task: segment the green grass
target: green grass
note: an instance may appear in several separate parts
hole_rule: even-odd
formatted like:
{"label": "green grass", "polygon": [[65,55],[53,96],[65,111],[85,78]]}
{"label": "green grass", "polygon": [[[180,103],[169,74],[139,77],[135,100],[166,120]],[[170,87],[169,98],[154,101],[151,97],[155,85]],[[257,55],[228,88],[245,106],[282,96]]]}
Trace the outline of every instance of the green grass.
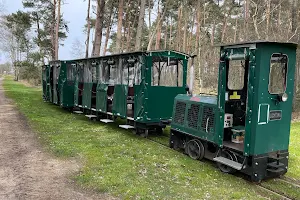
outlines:
{"label": "green grass", "polygon": [[[221,173],[212,162],[208,161],[201,162],[193,160],[182,154],[135,135],[130,131],[119,129],[116,124],[105,125],[99,122],[88,121],[84,116],[75,115],[49,103],[43,103],[41,96],[41,90],[36,88],[30,88],[6,78],[4,83],[4,87],[8,96],[13,99],[20,110],[27,118],[31,126],[37,133],[42,143],[57,156],[64,158],[74,158],[79,159],[83,166],[80,172],[72,177],[81,185],[102,192],[106,192],[124,199],[261,199],[265,197],[273,199],[279,198],[237,176]],[[299,178],[299,157],[300,149],[296,131],[300,129],[300,123],[292,126],[290,166],[289,176]],[[164,138],[155,138],[162,143],[166,142]]]}

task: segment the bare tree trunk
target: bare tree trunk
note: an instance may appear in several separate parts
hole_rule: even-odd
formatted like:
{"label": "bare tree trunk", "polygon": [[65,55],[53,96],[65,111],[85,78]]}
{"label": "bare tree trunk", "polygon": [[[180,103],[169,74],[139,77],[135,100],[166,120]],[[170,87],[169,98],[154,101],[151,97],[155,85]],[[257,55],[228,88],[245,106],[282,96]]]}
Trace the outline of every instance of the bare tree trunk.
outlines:
{"label": "bare tree trunk", "polygon": [[213,23],[212,33],[211,38],[211,45],[213,46],[214,45],[215,31],[215,20]]}
{"label": "bare tree trunk", "polygon": [[55,36],[55,60],[58,60],[58,56],[59,42],[59,35],[60,19],[60,12],[61,4],[61,0],[56,1],[58,2],[57,15],[56,25]]}
{"label": "bare tree trunk", "polygon": [[165,29],[164,36],[164,49],[167,49],[167,45],[168,35],[168,24],[167,24]]}
{"label": "bare tree trunk", "polygon": [[172,45],[172,18],[171,16],[170,23],[170,28],[169,41],[169,49],[171,49]]}
{"label": "bare tree trunk", "polygon": [[167,3],[166,8],[165,6],[164,11],[160,18],[157,20],[157,24],[154,31],[152,33],[149,39],[149,42],[147,47],[147,51],[149,51],[151,48],[154,36],[154,35],[157,31],[159,27],[159,25],[161,22],[161,21],[164,17],[166,12],[167,6],[170,0],[168,0]]}
{"label": "bare tree trunk", "polygon": [[118,53],[122,52],[121,46],[122,34],[123,17],[123,8],[124,0],[119,0],[118,15],[118,20],[117,31],[117,35],[116,48],[115,52]]}
{"label": "bare tree trunk", "polygon": [[90,4],[91,0],[88,0],[88,4],[87,15],[86,22],[87,20],[87,32],[86,47],[86,52],[85,57],[88,58],[89,56],[89,49],[90,33]]}
{"label": "bare tree trunk", "polygon": [[177,24],[178,22],[177,29],[177,33],[176,46],[176,50],[180,51],[180,47],[181,33],[181,27],[182,11],[182,3],[181,5],[178,9],[178,20]]}
{"label": "bare tree trunk", "polygon": [[185,14],[184,24],[184,28],[183,41],[183,52],[186,52],[187,46],[187,35],[188,23],[187,16],[190,14],[188,13]]}
{"label": "bare tree trunk", "polygon": [[292,3],[292,12],[291,19],[292,21],[291,26],[292,24],[291,31],[292,36],[291,39],[289,41],[297,42],[296,32],[297,32],[298,19],[297,14],[298,0],[293,0]]}
{"label": "bare tree trunk", "polygon": [[189,36],[187,48],[187,52],[190,53],[191,49],[192,40],[194,28],[196,16],[194,15],[193,14],[192,24],[190,32],[190,36]]}
{"label": "bare tree trunk", "polygon": [[[224,41],[227,28],[227,24],[228,16],[226,16],[223,23],[223,26],[221,39],[221,43],[225,42]],[[229,16],[229,13],[228,14]]]}
{"label": "bare tree trunk", "polygon": [[92,51],[92,55],[93,57],[98,56],[100,56],[101,45],[102,37],[102,33],[104,17],[105,4],[105,0],[97,0],[97,13],[95,25],[95,29],[94,42]]}
{"label": "bare tree trunk", "polygon": [[245,0],[244,5],[244,39],[243,37],[244,41],[247,40],[248,40],[248,26],[249,10],[249,0]]}
{"label": "bare tree trunk", "polygon": [[55,36],[56,32],[55,34],[56,26],[56,7],[57,1],[55,0],[53,0],[53,6],[52,15],[52,19],[51,34],[52,32],[51,37],[51,46],[52,44],[51,52],[51,56],[52,60],[53,60],[57,59],[55,57],[55,45],[56,47],[55,40]]}
{"label": "bare tree trunk", "polygon": [[201,16],[200,9],[200,5],[198,5],[197,17],[196,28],[196,34],[195,47],[195,51],[197,51],[199,47],[200,30],[201,25],[200,27]]}
{"label": "bare tree trunk", "polygon": [[268,0],[267,3],[266,19],[266,24],[267,22],[266,27],[266,40],[270,39],[269,38],[269,33],[270,19],[270,5],[271,7],[270,3],[271,5],[271,0]]}
{"label": "bare tree trunk", "polygon": [[113,23],[113,19],[114,15],[111,13],[113,13],[113,9],[111,9],[110,16],[109,15],[109,20],[110,20],[108,25],[106,29],[106,36],[105,41],[103,54],[104,56],[106,55],[108,43],[110,35],[111,30],[111,26]]}
{"label": "bare tree trunk", "polygon": [[234,36],[234,41],[232,42],[236,43],[237,35],[238,24],[237,23],[237,17],[236,19],[235,27]]}
{"label": "bare tree trunk", "polygon": [[[161,21],[158,22],[158,27],[156,37],[155,50],[161,49],[160,48],[161,32]],[[160,1],[158,1],[157,15],[157,19],[160,19],[161,18],[161,14],[159,4],[160,6]]]}
{"label": "bare tree trunk", "polygon": [[138,22],[137,32],[136,34],[135,51],[137,51],[141,49],[141,39],[144,22],[145,10],[145,8],[146,0],[141,0],[140,12]]}

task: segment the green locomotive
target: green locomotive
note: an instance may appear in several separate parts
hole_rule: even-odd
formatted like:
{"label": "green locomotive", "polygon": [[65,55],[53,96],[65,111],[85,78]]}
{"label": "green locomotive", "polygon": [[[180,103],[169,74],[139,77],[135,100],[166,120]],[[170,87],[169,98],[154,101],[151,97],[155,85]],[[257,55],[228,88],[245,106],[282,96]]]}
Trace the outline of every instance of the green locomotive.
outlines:
{"label": "green locomotive", "polygon": [[266,178],[282,175],[287,172],[288,164],[288,152],[293,95],[297,45],[292,43],[283,43],[258,41],[253,42],[225,45],[220,47],[219,79],[218,96],[204,95],[193,95],[190,88],[188,94],[180,94],[175,99],[173,111],[173,119],[171,125],[170,147],[177,149],[183,149],[191,158],[200,160],[206,158],[216,162],[221,171],[228,173],[239,171],[250,176],[253,181],[259,181]]}

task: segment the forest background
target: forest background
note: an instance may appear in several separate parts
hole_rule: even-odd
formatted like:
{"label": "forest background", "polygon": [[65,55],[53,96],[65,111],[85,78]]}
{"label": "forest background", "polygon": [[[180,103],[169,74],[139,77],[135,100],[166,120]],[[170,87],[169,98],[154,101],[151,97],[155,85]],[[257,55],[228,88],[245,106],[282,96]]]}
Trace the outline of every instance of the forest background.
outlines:
{"label": "forest background", "polygon": [[[73,58],[79,58],[142,50],[150,50],[169,49],[197,55],[195,62],[195,75],[194,88],[197,93],[203,92],[215,93],[217,88],[219,53],[219,49],[213,46],[219,44],[258,40],[263,40],[300,43],[300,20],[299,16],[300,10],[300,3],[296,0],[76,0],[80,1],[87,1],[86,14],[86,23],[82,30],[86,35],[85,41],[74,41],[70,50]],[[41,67],[51,60],[59,60],[59,49],[63,44],[69,33],[68,23],[64,18],[61,8],[77,2],[73,0],[22,0],[23,9],[7,15],[4,11],[6,6],[0,1],[0,51],[5,53],[8,58],[8,62],[0,65],[0,74],[6,72],[14,72],[15,80],[24,79],[36,85],[41,84]],[[298,50],[297,55],[297,69],[295,75],[295,104],[300,96],[299,86],[300,70],[300,54]]]}

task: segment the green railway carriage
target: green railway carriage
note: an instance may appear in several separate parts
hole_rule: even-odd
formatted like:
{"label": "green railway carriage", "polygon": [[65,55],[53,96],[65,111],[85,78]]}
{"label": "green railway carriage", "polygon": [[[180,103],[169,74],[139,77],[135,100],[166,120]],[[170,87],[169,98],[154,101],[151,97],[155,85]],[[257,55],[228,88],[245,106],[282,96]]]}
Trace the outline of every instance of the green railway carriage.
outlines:
{"label": "green railway carriage", "polygon": [[170,51],[153,51],[149,52],[136,52],[119,54],[78,60],[74,61],[76,65],[75,92],[75,106],[81,108],[91,116],[97,117],[106,122],[117,117],[127,119],[127,124],[120,126],[124,128],[136,128],[138,132],[147,135],[149,129],[155,129],[159,131],[169,123],[172,117],[173,102],[176,95],[185,92],[187,65],[189,56],[180,52]]}
{"label": "green railway carriage", "polygon": [[44,65],[42,68],[42,76],[43,96],[44,101],[49,101],[50,99],[50,66],[48,65]]}
{"label": "green railway carriage", "polygon": [[288,164],[288,150],[293,96],[296,53],[296,44],[258,41],[220,46],[219,83],[217,96],[204,95],[180,94],[175,99],[171,129],[170,146],[174,148],[183,148],[188,155],[195,159],[207,158],[216,161],[221,171],[231,173],[237,170],[248,175],[255,181],[259,181],[265,178],[282,175],[287,172]]}
{"label": "green railway carriage", "polygon": [[44,100],[49,101],[54,104],[58,105],[65,108],[73,108],[74,104],[74,69],[74,64],[70,61],[52,61],[47,65],[43,66],[43,96]]}

